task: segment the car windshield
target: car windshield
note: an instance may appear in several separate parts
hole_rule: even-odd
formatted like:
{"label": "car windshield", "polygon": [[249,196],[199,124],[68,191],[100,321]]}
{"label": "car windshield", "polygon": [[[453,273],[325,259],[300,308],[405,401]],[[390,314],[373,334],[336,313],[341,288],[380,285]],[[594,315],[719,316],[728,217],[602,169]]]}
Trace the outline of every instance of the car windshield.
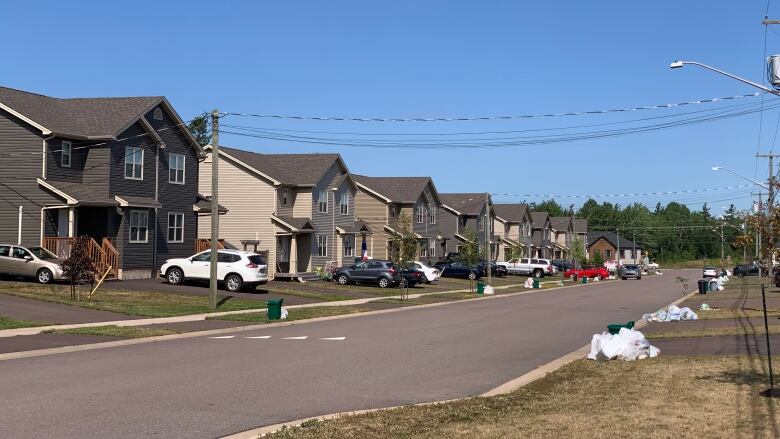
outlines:
{"label": "car windshield", "polygon": [[636,269],[639,267],[636,265],[625,265],[624,267],[627,269]]}
{"label": "car windshield", "polygon": [[29,250],[32,253],[38,258],[42,260],[54,260],[59,259],[58,257],[46,249],[42,247],[30,247]]}

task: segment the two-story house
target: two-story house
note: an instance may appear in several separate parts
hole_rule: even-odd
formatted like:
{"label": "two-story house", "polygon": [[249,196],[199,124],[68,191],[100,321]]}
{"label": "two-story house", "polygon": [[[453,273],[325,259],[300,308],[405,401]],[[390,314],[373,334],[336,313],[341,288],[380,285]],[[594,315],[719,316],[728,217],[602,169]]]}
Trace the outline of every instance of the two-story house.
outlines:
{"label": "two-story house", "polygon": [[531,257],[551,259],[553,255],[552,230],[550,218],[547,212],[531,212],[532,224],[532,246]]}
{"label": "two-story house", "polygon": [[197,201],[198,162],[202,155],[202,149],[165,97],[75,98],[55,98],[0,86],[0,155],[3,161],[0,172],[0,242],[41,245],[63,258],[69,254],[74,237],[86,235],[91,238],[89,251],[99,271],[118,278],[151,277],[165,259],[191,255],[194,250],[197,231],[196,205]]}
{"label": "two-story house", "polygon": [[492,231],[495,214],[490,195],[485,193],[440,193],[443,211],[440,229],[445,236],[450,236],[454,238],[446,241],[446,252],[459,252],[463,243],[467,241],[468,230],[474,233],[482,250],[490,235],[491,249],[491,254],[495,255],[497,239]]}
{"label": "two-story house", "polygon": [[584,218],[575,218],[573,227],[575,236],[579,239],[580,243],[582,246],[583,252],[588,259],[588,253],[587,249],[588,243],[588,220]]}
{"label": "two-story house", "polygon": [[[358,188],[339,154],[264,154],[220,146],[218,203],[229,211],[220,218],[220,239],[224,240],[225,246],[253,250],[265,254],[268,264],[269,278],[302,278],[308,276],[317,267],[325,267],[330,263],[337,266],[354,263],[354,257],[359,257],[361,246],[371,232],[367,224],[355,220],[355,195]],[[207,157],[201,164],[200,187],[204,194],[211,195],[212,154],[211,147],[206,145]],[[207,239],[211,221],[206,217],[202,219],[201,236]]]}
{"label": "two-story house", "polygon": [[531,225],[532,221],[530,211],[527,204],[515,203],[517,204],[494,204],[495,217],[494,226],[495,231],[494,234],[499,237],[499,249],[497,253],[497,261],[510,261],[509,254],[511,249],[518,246],[522,249],[521,256],[530,257],[531,247]]}
{"label": "two-story house", "polygon": [[563,216],[565,217],[550,217],[553,249],[553,259],[568,259],[571,242],[574,234],[574,225],[571,217]]}
{"label": "two-story house", "polygon": [[608,231],[596,231],[588,233],[588,238],[587,243],[588,247],[588,256],[591,260],[598,254],[606,261],[613,261],[618,264],[635,263],[641,263],[644,257],[643,250],[643,246],[618,234],[619,233]]}
{"label": "two-story house", "polygon": [[411,227],[418,240],[417,259],[424,261],[434,261],[444,255],[447,238],[441,235],[439,228],[439,218],[441,210],[441,200],[431,177],[371,177],[353,174],[358,188],[356,199],[356,211],[358,219],[370,225],[374,233],[367,245],[368,257],[385,259],[390,257],[391,238],[399,232],[399,219],[403,215],[409,218]]}

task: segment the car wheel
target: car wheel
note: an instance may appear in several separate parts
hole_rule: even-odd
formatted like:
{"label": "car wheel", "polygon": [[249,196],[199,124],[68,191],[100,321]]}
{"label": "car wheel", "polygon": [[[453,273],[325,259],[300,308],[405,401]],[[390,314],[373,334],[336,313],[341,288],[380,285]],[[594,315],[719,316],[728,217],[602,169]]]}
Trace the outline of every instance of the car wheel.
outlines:
{"label": "car wheel", "polygon": [[48,269],[44,268],[38,271],[36,276],[38,283],[43,284],[47,284],[53,281],[53,276],[52,272]]}
{"label": "car wheel", "polygon": [[627,280],[627,277],[623,277],[620,279],[624,280]]}
{"label": "car wheel", "polygon": [[168,283],[174,285],[178,285],[182,283],[184,278],[183,271],[179,268],[170,268],[166,273],[166,278]]}
{"label": "car wheel", "polygon": [[637,280],[641,280],[642,278],[643,277],[639,276],[638,275]]}
{"label": "car wheel", "polygon": [[542,270],[540,269],[536,269],[535,271],[534,269],[533,276],[535,278],[542,278],[544,274]]}
{"label": "car wheel", "polygon": [[476,278],[476,273],[472,272],[470,272],[468,276],[468,279],[471,280],[475,280]]}
{"label": "car wheel", "polygon": [[230,292],[237,292],[242,288],[243,282],[242,278],[236,274],[230,274],[225,278],[224,282],[226,290]]}
{"label": "car wheel", "polygon": [[341,285],[345,285],[348,284],[349,280],[348,277],[344,274],[342,274],[337,277],[337,283]]}
{"label": "car wheel", "polygon": [[381,288],[387,288],[390,284],[390,282],[388,278],[383,277],[378,280],[378,286]]}

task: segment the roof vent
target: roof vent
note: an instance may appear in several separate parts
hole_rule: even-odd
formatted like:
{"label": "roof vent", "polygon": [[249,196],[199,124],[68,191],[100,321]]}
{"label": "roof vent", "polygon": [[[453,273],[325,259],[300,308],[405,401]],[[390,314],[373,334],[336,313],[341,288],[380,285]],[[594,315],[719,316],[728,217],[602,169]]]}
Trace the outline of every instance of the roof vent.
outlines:
{"label": "roof vent", "polygon": [[153,110],[153,116],[152,114],[153,119],[161,121],[163,120],[163,115],[162,110],[158,107]]}

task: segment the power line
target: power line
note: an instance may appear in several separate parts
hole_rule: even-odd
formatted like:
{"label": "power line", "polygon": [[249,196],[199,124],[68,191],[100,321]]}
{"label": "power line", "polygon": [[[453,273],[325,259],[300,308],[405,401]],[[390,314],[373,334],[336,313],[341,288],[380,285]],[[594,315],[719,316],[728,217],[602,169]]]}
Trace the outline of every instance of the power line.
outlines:
{"label": "power line", "polygon": [[491,195],[498,196],[518,197],[539,198],[600,198],[623,197],[649,196],[656,195],[666,195],[710,192],[715,191],[748,188],[753,185],[747,185],[726,186],[722,187],[706,188],[692,189],[669,191],[645,192],[614,194],[577,194],[573,195],[561,194],[522,194],[500,193],[494,193]]}

